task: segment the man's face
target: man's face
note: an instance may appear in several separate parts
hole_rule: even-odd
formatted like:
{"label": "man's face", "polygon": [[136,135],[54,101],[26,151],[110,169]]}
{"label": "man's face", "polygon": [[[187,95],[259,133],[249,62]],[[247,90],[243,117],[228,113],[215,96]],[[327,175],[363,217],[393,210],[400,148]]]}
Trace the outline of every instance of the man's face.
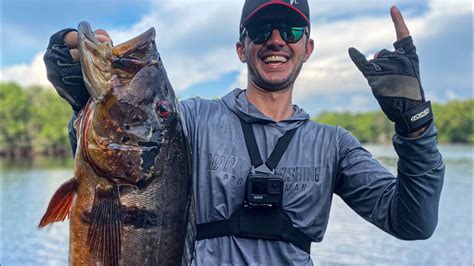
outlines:
{"label": "man's face", "polygon": [[[242,62],[246,62],[248,67],[248,73],[249,81],[257,87],[267,91],[279,91],[287,88],[292,87],[302,67],[302,65],[309,57],[313,49],[313,40],[310,39],[306,33],[297,43],[291,43],[284,41],[278,29],[273,29],[270,38],[261,44],[256,44],[246,35],[242,42],[237,43],[237,51]],[[274,22],[282,22],[289,24],[287,19],[283,18],[275,18],[269,14]],[[268,17],[262,17],[261,20],[268,21]],[[259,23],[258,20],[254,23]]]}

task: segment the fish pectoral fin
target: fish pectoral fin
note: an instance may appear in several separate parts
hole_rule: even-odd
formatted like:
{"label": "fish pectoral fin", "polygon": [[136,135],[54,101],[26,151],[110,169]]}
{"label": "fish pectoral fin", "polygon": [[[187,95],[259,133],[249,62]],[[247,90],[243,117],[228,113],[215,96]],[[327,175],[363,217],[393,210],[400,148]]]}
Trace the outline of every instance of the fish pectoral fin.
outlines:
{"label": "fish pectoral fin", "polygon": [[94,200],[90,215],[90,226],[87,235],[89,251],[95,258],[96,262],[100,262],[103,265],[118,265],[120,257],[122,231],[122,213],[119,195],[119,191],[117,186],[113,186],[112,188],[103,188],[97,185],[95,192]]}
{"label": "fish pectoral fin", "polygon": [[47,225],[55,222],[64,221],[69,215],[70,210],[76,191],[78,187],[78,178],[74,177],[62,184],[59,188],[54,194],[50,201],[45,214],[43,216],[38,226],[39,227],[43,227]]}

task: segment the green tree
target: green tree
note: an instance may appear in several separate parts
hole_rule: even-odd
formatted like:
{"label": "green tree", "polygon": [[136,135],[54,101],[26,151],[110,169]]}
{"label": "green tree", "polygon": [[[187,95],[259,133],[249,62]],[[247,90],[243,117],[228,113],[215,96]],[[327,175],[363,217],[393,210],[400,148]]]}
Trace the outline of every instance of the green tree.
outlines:
{"label": "green tree", "polygon": [[[452,101],[446,104],[433,104],[433,111],[435,119],[435,123],[438,130],[438,140],[441,142],[449,142],[474,143],[474,99]],[[374,112],[358,113],[354,114],[346,112],[344,113],[338,113],[324,112],[314,118],[315,121],[325,124],[342,126],[348,130],[362,142],[389,142],[394,133],[394,127],[392,122],[386,118],[382,111]]]}
{"label": "green tree", "polygon": [[28,153],[28,149],[31,145],[31,135],[29,122],[31,118],[32,108],[30,99],[21,87],[13,83],[0,83],[0,90],[1,121],[0,126],[0,145],[2,153],[10,156],[21,155]]}
{"label": "green tree", "polygon": [[35,148],[38,152],[49,154],[57,154],[69,149],[69,142],[67,129],[67,125],[72,113],[71,109],[67,103],[58,96],[56,92],[38,87],[31,87],[26,90],[31,99],[34,111],[31,117],[32,128],[34,128]]}

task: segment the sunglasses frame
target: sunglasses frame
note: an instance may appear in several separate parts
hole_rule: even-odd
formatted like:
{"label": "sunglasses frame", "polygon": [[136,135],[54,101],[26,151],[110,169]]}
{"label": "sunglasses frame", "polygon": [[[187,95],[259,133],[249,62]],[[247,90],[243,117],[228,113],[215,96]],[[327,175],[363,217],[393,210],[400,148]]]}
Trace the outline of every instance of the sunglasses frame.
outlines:
{"label": "sunglasses frame", "polygon": [[[264,34],[260,33],[257,35],[263,35],[264,39],[260,42],[255,42],[255,40],[250,37],[248,29],[248,26],[244,28],[240,37],[240,41],[243,42],[245,38],[246,34],[248,36],[251,41],[255,44],[262,44],[269,40],[271,38],[273,30],[276,29],[278,30],[282,39],[287,43],[291,44],[296,43],[302,39],[304,34],[309,35],[309,31],[307,26],[290,26],[282,22],[268,21],[270,22],[263,23],[259,23],[261,28],[265,27],[266,26],[270,24],[271,28],[268,32],[262,33]],[[287,40],[286,33],[283,28],[285,27],[302,29],[304,31],[300,38],[294,41]],[[252,22],[250,25],[253,24]]]}

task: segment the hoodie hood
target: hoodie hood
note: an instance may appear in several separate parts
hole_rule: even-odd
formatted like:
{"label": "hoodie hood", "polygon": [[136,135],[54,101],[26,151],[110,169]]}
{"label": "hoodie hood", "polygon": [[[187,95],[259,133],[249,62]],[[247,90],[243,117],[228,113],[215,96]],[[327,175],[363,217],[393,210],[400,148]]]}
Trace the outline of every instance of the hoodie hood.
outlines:
{"label": "hoodie hood", "polygon": [[288,118],[281,121],[277,122],[271,118],[265,115],[254,105],[248,101],[246,94],[246,90],[236,89],[227,94],[222,99],[226,106],[240,118],[245,121],[251,123],[274,124],[285,131],[290,130],[301,125],[311,117],[304,110],[300,108],[296,105],[293,105],[293,114]]}

